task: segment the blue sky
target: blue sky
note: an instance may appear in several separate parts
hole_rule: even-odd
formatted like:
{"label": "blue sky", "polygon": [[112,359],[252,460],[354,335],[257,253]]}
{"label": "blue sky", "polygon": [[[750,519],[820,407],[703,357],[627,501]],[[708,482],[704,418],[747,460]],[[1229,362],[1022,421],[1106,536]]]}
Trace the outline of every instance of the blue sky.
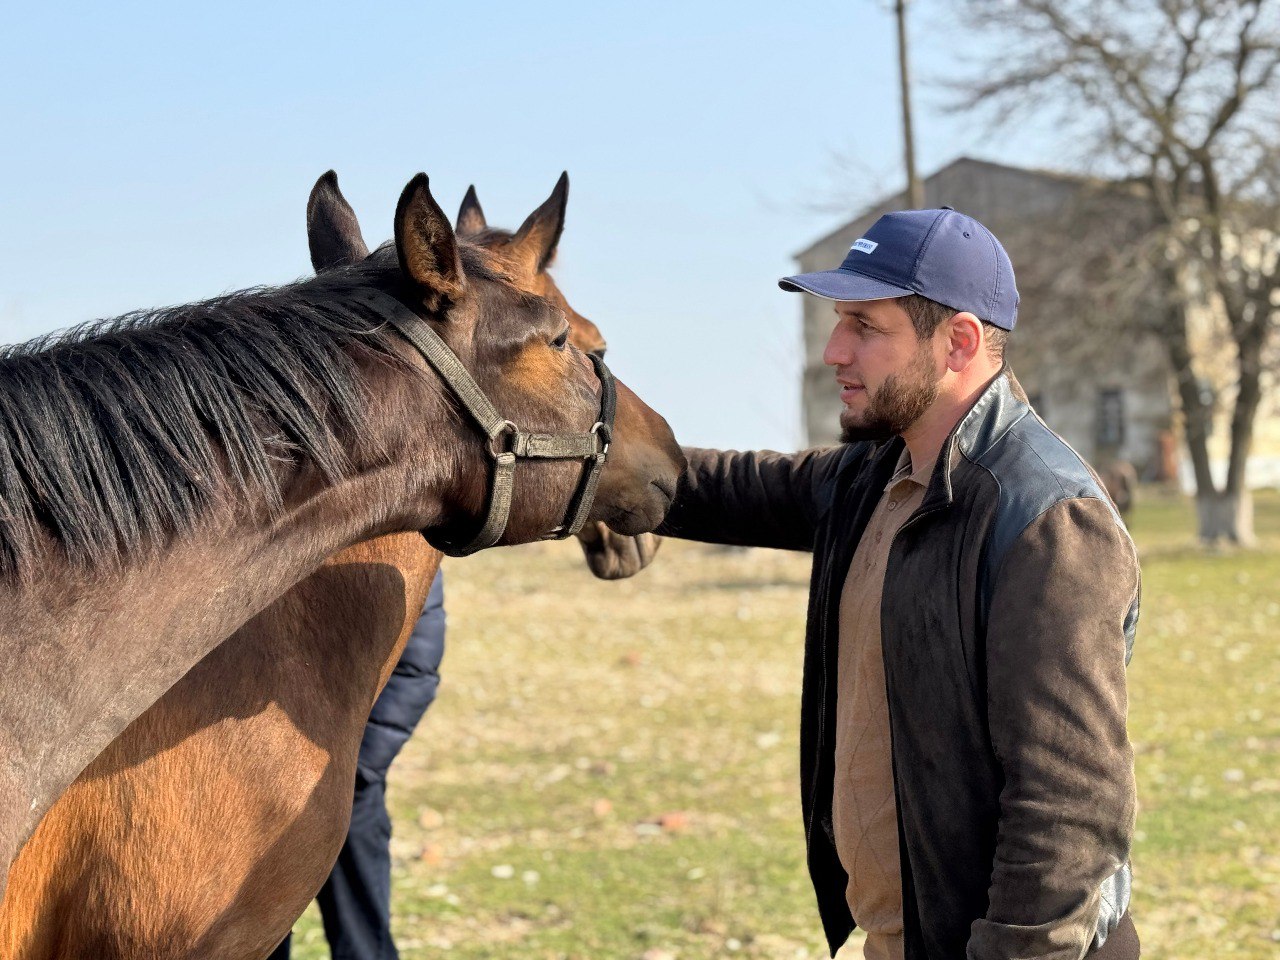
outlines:
{"label": "blue sky", "polygon": [[[389,237],[395,198],[414,172],[425,170],[444,209],[452,213],[473,181],[491,222],[513,227],[548,194],[561,169],[571,172],[571,197],[556,275],[574,306],[605,330],[615,371],[670,420],[683,443],[794,449],[799,443],[800,304],[774,283],[792,269],[791,254],[902,182],[894,35],[889,3],[663,3],[640,4],[490,2],[338,5],[290,3],[27,5],[7,9],[0,51],[0,342],[18,342],[43,331],[146,306],[185,302],[252,285],[283,282],[309,273],[303,207],[314,178],[334,167],[372,245]],[[963,153],[1007,162],[1053,165],[1052,143],[1029,135],[989,142],[984,127],[940,108],[962,47],[942,0],[916,0],[912,13],[920,166],[927,173]]]}

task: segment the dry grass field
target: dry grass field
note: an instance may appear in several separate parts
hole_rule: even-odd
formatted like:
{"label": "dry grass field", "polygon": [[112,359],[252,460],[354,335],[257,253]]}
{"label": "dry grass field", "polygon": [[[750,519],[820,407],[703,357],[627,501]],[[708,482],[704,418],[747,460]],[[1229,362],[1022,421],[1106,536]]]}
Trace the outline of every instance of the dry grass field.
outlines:
{"label": "dry grass field", "polygon": [[[572,543],[494,551],[446,566],[449,637],[440,697],[392,771],[395,925],[403,957],[694,960],[732,956],[792,960],[826,957],[803,863],[796,748],[807,556],[769,551],[727,551],[668,541],[651,568],[629,582],[605,583],[592,580]],[[1209,554],[1192,545],[1190,507],[1181,499],[1148,495],[1132,521],[1145,568],[1144,610],[1131,669],[1131,733],[1136,747],[1141,807],[1135,851],[1135,914],[1147,956],[1161,960],[1280,957],[1280,496],[1258,500],[1261,550]],[[295,957],[328,957],[313,907],[298,925]],[[853,941],[839,956],[861,957]]]}

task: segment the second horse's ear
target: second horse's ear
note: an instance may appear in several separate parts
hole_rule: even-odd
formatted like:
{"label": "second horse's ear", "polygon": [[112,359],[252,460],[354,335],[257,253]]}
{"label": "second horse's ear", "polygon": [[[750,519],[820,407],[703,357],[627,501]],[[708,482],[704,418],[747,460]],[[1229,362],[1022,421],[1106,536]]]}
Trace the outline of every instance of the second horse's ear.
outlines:
{"label": "second horse's ear", "polygon": [[526,219],[511,241],[511,249],[516,259],[534,274],[542,272],[553,259],[564,226],[569,182],[566,171],[558,180],[549,198]]}
{"label": "second horse's ear", "polygon": [[465,282],[457,242],[452,225],[431,194],[427,174],[419,173],[406,186],[397,205],[394,228],[398,257],[403,273],[421,292],[425,302],[433,309],[440,309],[446,304],[459,302],[465,291]]}
{"label": "second horse's ear", "polygon": [[487,229],[487,221],[477,197],[474,185],[470,185],[464,197],[457,218],[457,234],[466,237],[473,236]]}
{"label": "second horse's ear", "polygon": [[363,239],[356,215],[339,189],[336,173],[332,169],[320,177],[311,191],[307,206],[307,231],[311,262],[317,273],[337,267],[356,263],[365,259],[370,253]]}

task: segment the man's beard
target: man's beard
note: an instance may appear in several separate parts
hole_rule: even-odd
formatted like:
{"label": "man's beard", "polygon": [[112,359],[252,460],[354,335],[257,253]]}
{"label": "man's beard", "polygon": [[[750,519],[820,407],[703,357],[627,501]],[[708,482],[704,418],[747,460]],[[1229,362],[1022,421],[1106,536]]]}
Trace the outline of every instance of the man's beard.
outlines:
{"label": "man's beard", "polygon": [[847,443],[864,440],[881,441],[903,433],[925,413],[938,397],[940,377],[934,373],[931,345],[925,341],[905,371],[889,376],[873,394],[869,394],[866,410],[859,414],[847,409],[843,410],[840,417],[841,441]]}

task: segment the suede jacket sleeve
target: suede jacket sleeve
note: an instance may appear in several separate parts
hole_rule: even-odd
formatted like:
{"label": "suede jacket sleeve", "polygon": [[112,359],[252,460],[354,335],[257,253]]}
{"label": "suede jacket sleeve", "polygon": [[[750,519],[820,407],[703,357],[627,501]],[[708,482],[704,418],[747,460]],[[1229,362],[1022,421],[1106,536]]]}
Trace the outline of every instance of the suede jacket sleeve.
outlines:
{"label": "suede jacket sleeve", "polygon": [[680,481],[676,499],[663,525],[655,532],[667,536],[722,544],[812,550],[817,522],[828,501],[835,473],[852,451],[840,446],[785,454],[768,451],[746,452],[683,448],[689,464]]}
{"label": "suede jacket sleeve", "polygon": [[1126,729],[1126,628],[1138,598],[1139,570],[1132,542],[1104,500],[1089,498],[1061,500],[1030,523],[1011,546],[998,571],[988,621],[986,649],[990,737],[1004,777],[987,914],[972,924],[967,960],[1007,960],[1011,957],[1080,960],[1091,946],[1099,913],[1101,886],[1128,858],[1136,807],[1133,756]]}

